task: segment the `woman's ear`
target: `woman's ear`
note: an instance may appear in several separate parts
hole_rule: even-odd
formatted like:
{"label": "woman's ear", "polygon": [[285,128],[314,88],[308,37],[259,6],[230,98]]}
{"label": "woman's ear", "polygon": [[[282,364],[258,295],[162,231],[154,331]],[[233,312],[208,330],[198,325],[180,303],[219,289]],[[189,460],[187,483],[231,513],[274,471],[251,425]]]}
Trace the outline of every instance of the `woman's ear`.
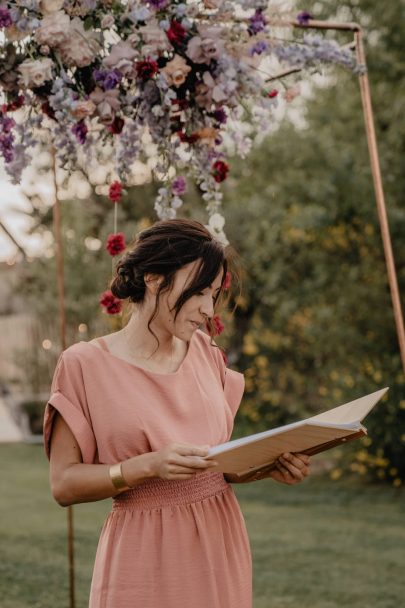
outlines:
{"label": "woman's ear", "polygon": [[164,278],[160,275],[149,273],[148,273],[144,275],[144,280],[146,287],[149,291],[155,295],[157,295],[156,294],[163,279]]}

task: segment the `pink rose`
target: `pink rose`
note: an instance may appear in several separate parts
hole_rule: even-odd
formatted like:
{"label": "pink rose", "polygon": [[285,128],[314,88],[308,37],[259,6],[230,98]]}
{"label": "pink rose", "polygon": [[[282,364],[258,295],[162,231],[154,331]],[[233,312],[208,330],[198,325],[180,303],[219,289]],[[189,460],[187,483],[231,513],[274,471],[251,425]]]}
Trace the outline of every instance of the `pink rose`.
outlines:
{"label": "pink rose", "polygon": [[191,70],[191,68],[186,62],[184,58],[176,54],[172,60],[168,62],[162,70],[168,82],[169,86],[173,86],[177,88],[182,85],[185,81],[188,74]]}
{"label": "pink rose", "polygon": [[98,35],[94,32],[84,30],[82,19],[74,18],[71,23],[68,33],[68,37],[59,47],[61,58],[63,63],[68,66],[85,67],[91,64],[95,58],[100,48],[98,39]]}
{"label": "pink rose", "polygon": [[57,47],[69,37],[70,17],[63,11],[56,11],[45,16],[41,22],[41,24],[35,34],[36,41],[41,45],[47,45],[51,47]]}

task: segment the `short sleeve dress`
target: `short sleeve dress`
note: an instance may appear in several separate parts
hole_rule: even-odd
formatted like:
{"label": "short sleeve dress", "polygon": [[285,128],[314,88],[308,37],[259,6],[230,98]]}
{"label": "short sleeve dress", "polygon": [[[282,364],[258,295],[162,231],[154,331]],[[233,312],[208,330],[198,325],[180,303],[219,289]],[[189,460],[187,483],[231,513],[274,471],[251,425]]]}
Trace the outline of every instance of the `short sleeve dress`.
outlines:
{"label": "short sleeve dress", "polygon": [[[89,608],[252,608],[252,570],[251,553],[244,519],[231,485],[218,472],[202,472],[187,480],[150,479],[113,499],[112,508],[103,525],[96,554],[90,593]],[[173,441],[212,446],[230,440],[234,418],[244,391],[244,375],[226,368],[220,349],[210,344],[210,337],[197,329],[189,343],[186,356],[178,370],[170,374],[148,371],[124,360],[90,342],[79,342],[64,351],[58,361],[44,418],[44,440],[48,459],[53,420],[56,410],[61,414],[72,431],[80,447],[84,463],[112,464],[146,452],[159,450]]]}

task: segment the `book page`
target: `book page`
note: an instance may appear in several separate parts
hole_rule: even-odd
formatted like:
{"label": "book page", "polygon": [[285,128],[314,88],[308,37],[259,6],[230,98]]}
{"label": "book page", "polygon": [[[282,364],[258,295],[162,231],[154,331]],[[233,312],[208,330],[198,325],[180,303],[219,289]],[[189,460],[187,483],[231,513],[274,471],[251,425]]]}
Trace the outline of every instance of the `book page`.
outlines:
{"label": "book page", "polygon": [[364,418],[379,400],[388,390],[387,386],[386,388],[380,390],[350,402],[346,404],[342,405],[310,418],[308,420],[319,422],[332,422],[337,424],[342,423],[352,423],[361,422]]}

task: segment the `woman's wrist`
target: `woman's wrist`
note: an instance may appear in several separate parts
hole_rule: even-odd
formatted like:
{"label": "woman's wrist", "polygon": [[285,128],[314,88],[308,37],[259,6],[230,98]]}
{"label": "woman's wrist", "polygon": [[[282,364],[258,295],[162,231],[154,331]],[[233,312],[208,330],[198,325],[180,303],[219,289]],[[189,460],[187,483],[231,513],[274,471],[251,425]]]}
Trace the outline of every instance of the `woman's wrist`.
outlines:
{"label": "woman's wrist", "polygon": [[122,475],[129,487],[133,487],[155,476],[154,469],[154,452],[150,452],[133,457],[122,462],[121,467]]}

